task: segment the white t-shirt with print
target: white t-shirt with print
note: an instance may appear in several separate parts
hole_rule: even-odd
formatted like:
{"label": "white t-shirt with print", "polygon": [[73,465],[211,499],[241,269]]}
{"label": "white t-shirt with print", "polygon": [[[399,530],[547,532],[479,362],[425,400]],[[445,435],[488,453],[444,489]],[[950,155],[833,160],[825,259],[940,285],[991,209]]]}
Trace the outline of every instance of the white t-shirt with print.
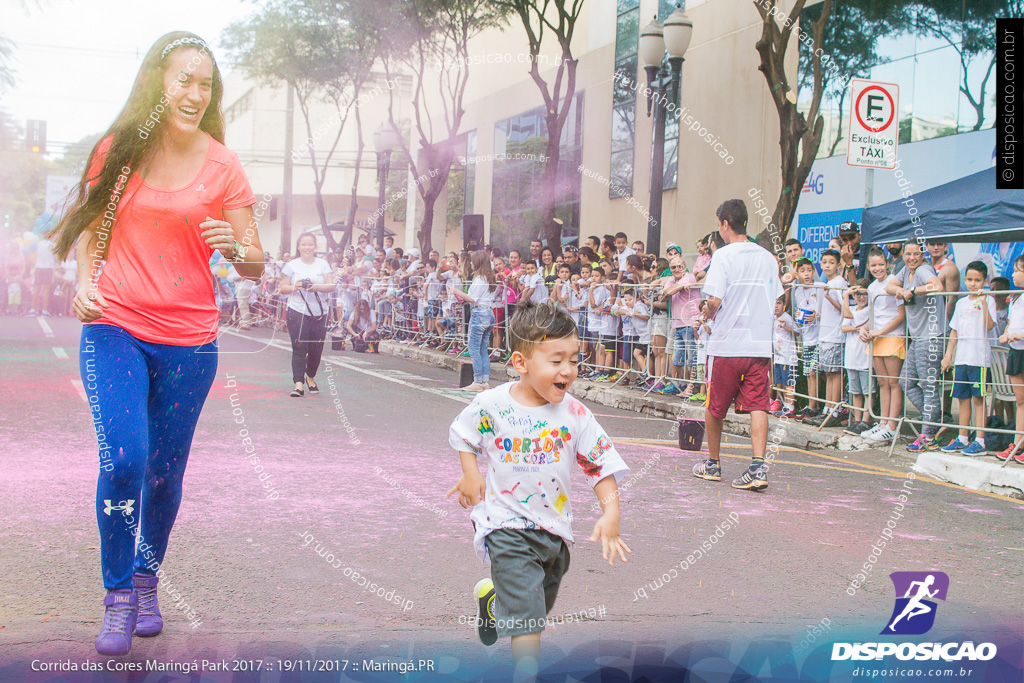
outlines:
{"label": "white t-shirt with print", "polygon": [[[991,343],[996,340],[995,329],[989,330],[985,329],[981,297],[972,299],[968,296],[960,299],[956,304],[950,324],[951,328],[957,332],[957,342],[954,362],[954,366],[992,367]],[[994,321],[996,317],[995,299],[989,295],[985,300],[989,309],[990,319]]]}
{"label": "white t-shirt with print", "polygon": [[798,358],[795,334],[783,328],[783,324],[794,330],[798,329],[794,319],[784,311],[781,316],[775,317],[774,336],[774,364],[796,367],[798,363]]}
{"label": "white t-shirt with print", "polygon": [[816,346],[819,341],[819,330],[822,311],[823,292],[821,288],[797,285],[792,288],[793,314],[795,318],[800,318],[800,311],[810,311],[816,315],[814,322],[804,322],[799,324],[803,347],[809,347]]}
{"label": "white t-shirt with print", "polygon": [[630,471],[591,411],[578,400],[568,395],[559,403],[534,407],[524,406],[513,399],[510,392],[514,381],[480,393],[450,426],[449,443],[456,451],[483,454],[487,457],[486,491],[484,500],[472,509],[471,518],[475,528],[474,547],[482,561],[489,561],[484,537],[496,528],[545,529],[572,544],[571,473],[575,464],[582,469],[591,488],[607,476],[615,476],[618,481]]}
{"label": "white t-shirt with print", "polygon": [[639,337],[638,341],[642,344],[648,344],[650,340],[649,318],[645,320],[635,317],[639,315],[649,316],[649,311],[647,305],[641,301],[637,301],[634,305],[633,309],[632,322],[634,333]]}
{"label": "white t-shirt with print", "polygon": [[[844,364],[847,369],[862,371],[870,369],[871,359],[869,343],[861,340],[860,335],[860,330],[846,333],[844,356]],[[844,319],[844,324],[849,325],[861,326],[868,321],[870,311],[868,307],[852,310],[853,317]]]}
{"label": "white t-shirt with print", "polygon": [[775,301],[784,294],[778,273],[778,266],[773,256],[760,246],[745,240],[728,244],[715,252],[703,289],[704,293],[722,301],[711,325],[711,337],[708,344],[707,357],[755,357],[772,358]]}
{"label": "white t-shirt with print", "polygon": [[[843,324],[842,309],[843,298],[847,296],[845,291],[849,283],[841,276],[837,275],[827,282],[828,289],[821,292],[821,300],[820,323],[818,329],[819,342],[837,344],[844,342],[844,336],[841,330]],[[837,308],[824,298],[826,293],[830,299],[839,303],[840,308]]]}
{"label": "white t-shirt with print", "polygon": [[[291,277],[291,283],[294,287],[301,281],[307,279],[311,280],[313,284],[324,284],[326,275],[332,274],[332,269],[326,260],[316,257],[311,265],[303,262],[301,258],[295,258],[282,268],[282,275]],[[325,313],[329,304],[329,294],[322,292],[314,292],[296,289],[288,296],[287,307],[302,314],[319,317]]]}
{"label": "white t-shirt with print", "polygon": [[527,283],[524,287],[534,287],[529,301],[536,303],[543,303],[550,298],[550,292],[544,280],[544,276],[539,272],[531,276],[527,276]]}

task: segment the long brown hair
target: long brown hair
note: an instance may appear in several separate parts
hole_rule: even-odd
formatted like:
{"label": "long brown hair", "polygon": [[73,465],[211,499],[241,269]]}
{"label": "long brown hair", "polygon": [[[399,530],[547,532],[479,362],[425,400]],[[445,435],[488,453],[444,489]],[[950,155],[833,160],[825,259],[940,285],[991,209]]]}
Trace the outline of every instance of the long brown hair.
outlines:
{"label": "long brown hair", "polygon": [[[122,190],[125,182],[117,180],[126,168],[130,173],[159,143],[163,127],[158,125],[145,136],[140,135],[140,130],[150,131],[145,125],[153,112],[160,113],[168,103],[163,86],[168,57],[181,49],[199,49],[210,58],[213,68],[213,79],[210,101],[198,127],[223,145],[224,139],[224,123],[221,109],[223,82],[217,64],[204,41],[195,34],[184,31],[173,31],[159,38],[146,53],[127,101],[115,120],[93,148],[78,186],[76,195],[63,219],[47,236],[56,242],[54,250],[59,259],[65,259],[84,230],[105,211],[111,214],[103,223],[104,231],[112,229],[117,203],[111,200],[120,181]],[[112,138],[99,175],[88,176],[98,150],[108,137]],[[184,40],[165,55],[164,51],[172,42]],[[92,181],[99,181],[91,188]]]}
{"label": "long brown hair", "polygon": [[487,250],[479,250],[472,253],[471,258],[471,264],[474,278],[478,276],[485,278],[489,285],[489,291],[494,292],[497,288],[497,282]]}

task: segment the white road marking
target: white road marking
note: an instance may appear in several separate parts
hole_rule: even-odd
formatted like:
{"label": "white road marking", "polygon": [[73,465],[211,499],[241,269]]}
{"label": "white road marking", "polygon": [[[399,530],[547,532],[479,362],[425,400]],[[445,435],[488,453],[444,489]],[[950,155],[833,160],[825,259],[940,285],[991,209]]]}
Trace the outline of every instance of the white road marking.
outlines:
{"label": "white road marking", "polygon": [[[453,400],[463,404],[469,404],[473,398],[460,392],[456,395],[452,389],[437,389],[418,385],[400,378],[391,376],[363,368],[330,358],[323,358],[324,362],[387,381]],[[290,352],[290,346],[272,340],[268,341],[243,335],[233,330],[223,329],[223,333],[239,337],[251,341],[264,344]]]}
{"label": "white road marking", "polygon": [[44,333],[48,337],[55,337],[54,333],[44,317],[38,317],[36,318]]}
{"label": "white road marking", "polygon": [[59,347],[53,347],[53,351],[58,359],[68,359],[69,357],[63,348]]}
{"label": "white road marking", "polygon": [[88,398],[82,381],[78,379],[72,379],[71,382],[80,396],[83,401],[88,405]]}

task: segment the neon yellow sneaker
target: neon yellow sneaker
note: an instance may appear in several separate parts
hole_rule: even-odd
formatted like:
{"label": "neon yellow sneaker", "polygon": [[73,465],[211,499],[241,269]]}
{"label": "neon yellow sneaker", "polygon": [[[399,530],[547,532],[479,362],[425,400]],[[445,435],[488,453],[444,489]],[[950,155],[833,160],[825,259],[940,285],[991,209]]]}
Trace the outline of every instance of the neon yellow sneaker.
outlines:
{"label": "neon yellow sneaker", "polygon": [[474,595],[478,604],[478,609],[476,621],[476,629],[479,640],[486,646],[494,645],[497,640],[497,633],[492,608],[495,595],[493,583],[490,578],[480,579],[474,589]]}

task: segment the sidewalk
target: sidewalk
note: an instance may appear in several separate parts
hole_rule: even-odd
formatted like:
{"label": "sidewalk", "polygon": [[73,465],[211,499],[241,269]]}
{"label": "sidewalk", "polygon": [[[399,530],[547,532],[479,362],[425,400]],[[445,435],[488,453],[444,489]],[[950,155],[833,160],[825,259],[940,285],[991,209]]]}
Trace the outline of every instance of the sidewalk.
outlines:
{"label": "sidewalk", "polygon": [[[1005,468],[1000,468],[1001,463],[989,458],[971,458],[926,451],[917,458],[919,473],[975,490],[996,493],[1024,500],[1024,467],[1012,463]],[[683,418],[704,420],[703,405],[658,394],[647,393],[577,378],[573,385],[572,395],[610,407],[669,420]],[[805,449],[828,448],[843,451],[851,451],[880,448],[859,437],[844,434],[842,428],[835,427],[819,429],[796,421],[770,417],[769,430],[773,442],[780,438],[779,445]],[[457,375],[461,364],[470,360],[460,356],[384,340],[380,344],[380,352],[452,370]],[[750,437],[750,420],[748,416],[736,414],[730,411],[723,426],[725,432]],[[494,383],[501,383],[516,379],[519,375],[509,366],[491,362],[491,378]],[[902,438],[895,446],[895,451],[907,456]]]}
{"label": "sidewalk", "polygon": [[[617,386],[613,387],[608,383],[577,379],[573,384],[572,395],[607,406],[653,417],[674,420],[682,418],[704,420],[704,408],[701,404],[653,393],[649,394]],[[842,429],[819,429],[788,419],[784,425],[784,433],[781,437],[781,445],[803,448],[837,448]],[[384,340],[380,345],[380,352],[450,369],[457,374],[461,364],[470,360],[456,355]],[[724,430],[729,433],[746,436],[750,434],[750,417],[730,412],[725,419]],[[511,367],[491,362],[491,380],[496,383],[503,383],[517,378],[518,374]],[[784,421],[772,417],[770,423],[771,430]]]}

